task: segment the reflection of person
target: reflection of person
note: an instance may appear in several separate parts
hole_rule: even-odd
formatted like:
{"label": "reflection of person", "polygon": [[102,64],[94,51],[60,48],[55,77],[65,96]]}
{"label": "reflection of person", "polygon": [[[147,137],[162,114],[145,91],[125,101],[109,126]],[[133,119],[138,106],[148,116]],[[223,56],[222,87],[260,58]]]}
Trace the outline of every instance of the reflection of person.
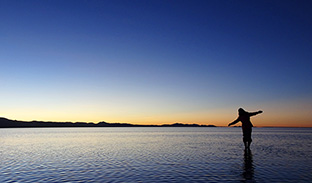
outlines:
{"label": "reflection of person", "polygon": [[253,158],[252,155],[251,150],[250,152],[246,151],[245,150],[244,156],[243,173],[242,173],[244,180],[249,181],[247,180],[252,180],[254,176]]}
{"label": "reflection of person", "polygon": [[250,145],[252,141],[251,136],[252,128],[253,126],[250,120],[250,117],[256,115],[260,113],[262,113],[262,111],[252,112],[248,112],[241,108],[239,108],[238,111],[238,118],[234,121],[228,124],[228,126],[234,125],[240,121],[242,122],[243,140],[245,147],[245,149],[250,149]]}

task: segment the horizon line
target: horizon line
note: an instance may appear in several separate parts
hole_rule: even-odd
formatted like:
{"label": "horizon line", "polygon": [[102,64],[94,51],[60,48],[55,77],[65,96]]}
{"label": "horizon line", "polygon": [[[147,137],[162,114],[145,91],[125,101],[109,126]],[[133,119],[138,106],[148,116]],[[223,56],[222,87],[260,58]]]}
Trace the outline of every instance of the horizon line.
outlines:
{"label": "horizon line", "polygon": [[[113,124],[115,123],[120,124],[127,124],[136,125],[140,125],[145,126],[143,125],[150,126],[154,126],[169,125],[176,124],[193,125],[191,124],[207,126],[209,125],[213,125],[216,127],[224,127],[233,128],[242,127],[240,126],[236,126],[228,127],[227,125],[223,125],[219,126],[212,124],[199,124],[195,122],[191,123],[175,122],[169,123],[151,124],[140,124],[128,122],[108,122],[104,120],[98,121],[99,122],[89,121],[55,121],[47,120],[49,121],[43,120],[34,120],[28,121],[30,120],[23,120],[11,119],[1,116],[3,117],[0,117],[8,120],[26,122],[40,122],[65,123],[90,123],[97,124],[103,122]],[[260,126],[254,126],[254,128],[312,128],[312,126],[282,126],[284,125],[278,126],[264,126],[258,125]]]}

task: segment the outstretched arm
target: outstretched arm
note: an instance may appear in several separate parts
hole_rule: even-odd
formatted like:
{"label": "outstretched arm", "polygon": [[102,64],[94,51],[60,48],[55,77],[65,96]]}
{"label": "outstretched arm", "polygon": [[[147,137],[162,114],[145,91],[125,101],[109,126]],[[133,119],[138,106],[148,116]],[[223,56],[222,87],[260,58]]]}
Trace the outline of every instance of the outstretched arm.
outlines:
{"label": "outstretched arm", "polygon": [[236,120],[228,124],[228,126],[230,126],[235,124],[239,122],[240,121],[238,117]]}
{"label": "outstretched arm", "polygon": [[250,112],[249,115],[252,116],[262,113],[263,111],[260,110],[256,112]]}

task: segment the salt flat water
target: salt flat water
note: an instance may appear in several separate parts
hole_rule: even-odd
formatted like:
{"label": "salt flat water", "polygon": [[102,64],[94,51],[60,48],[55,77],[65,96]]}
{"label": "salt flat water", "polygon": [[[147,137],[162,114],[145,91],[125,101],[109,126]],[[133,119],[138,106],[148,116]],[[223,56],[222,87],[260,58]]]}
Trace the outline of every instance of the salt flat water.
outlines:
{"label": "salt flat water", "polygon": [[141,182],[312,182],[312,128],[253,128],[253,140],[250,153],[245,153],[242,141],[242,133],[240,128],[232,128],[218,127],[214,128],[200,127],[130,127],[120,128],[115,127],[111,128],[36,128],[0,129],[0,182]]}

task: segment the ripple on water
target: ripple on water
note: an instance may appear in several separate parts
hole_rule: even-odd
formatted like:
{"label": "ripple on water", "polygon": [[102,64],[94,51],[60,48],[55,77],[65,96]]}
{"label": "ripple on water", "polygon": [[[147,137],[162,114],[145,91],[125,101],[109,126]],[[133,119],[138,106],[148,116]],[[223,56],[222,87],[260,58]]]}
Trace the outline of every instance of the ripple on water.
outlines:
{"label": "ripple on water", "polygon": [[[254,129],[254,142],[252,146],[252,152],[248,155],[242,150],[241,135],[240,129],[226,128],[77,128],[63,129],[1,129],[0,138],[1,147],[0,152],[1,157],[0,178],[1,182],[307,182],[311,180],[312,159],[311,161],[312,134],[280,130],[276,132],[271,129]],[[304,146],[298,141],[305,141]]]}

